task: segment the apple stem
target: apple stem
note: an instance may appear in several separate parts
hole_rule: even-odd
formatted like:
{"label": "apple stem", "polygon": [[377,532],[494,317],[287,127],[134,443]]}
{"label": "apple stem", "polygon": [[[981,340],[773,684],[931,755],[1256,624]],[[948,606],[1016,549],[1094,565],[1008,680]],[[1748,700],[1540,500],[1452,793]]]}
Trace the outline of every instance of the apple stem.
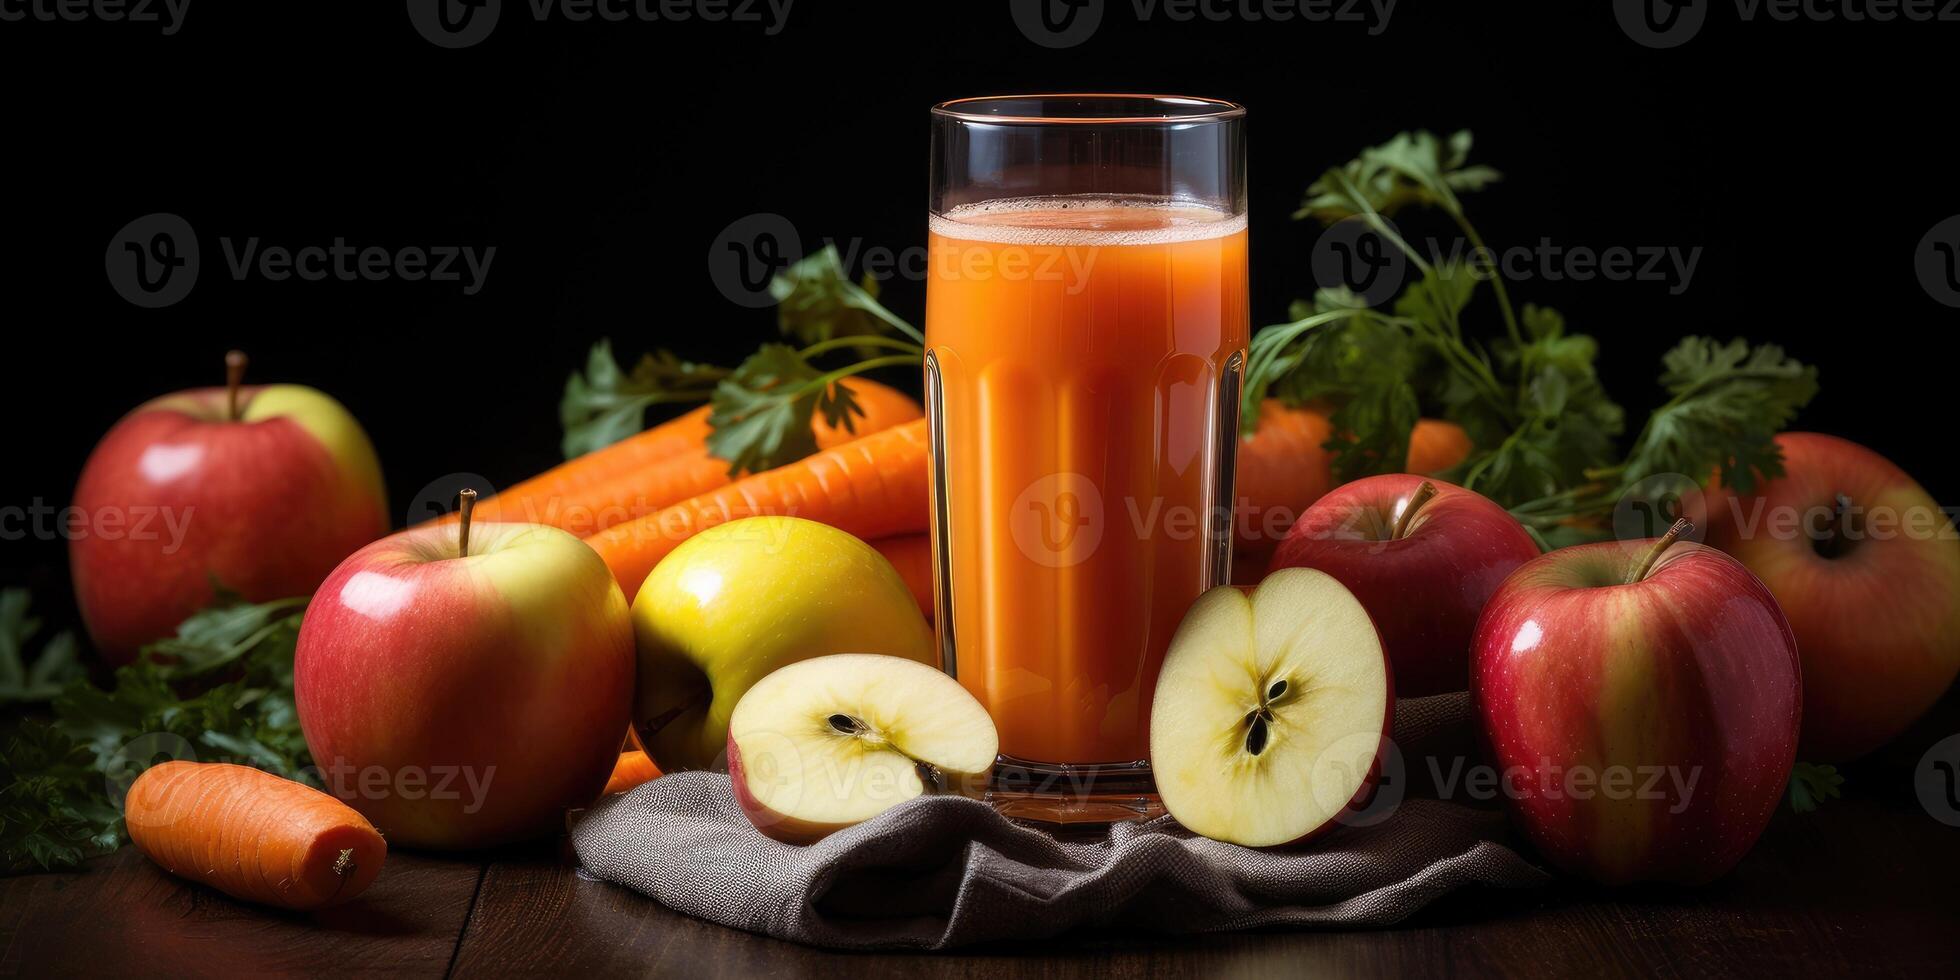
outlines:
{"label": "apple stem", "polygon": [[246,354],[238,350],[230,350],[225,356],[227,387],[227,413],[229,421],[237,421],[241,418],[240,403],[240,390],[248,361]]}
{"label": "apple stem", "polygon": [[1418,486],[1397,517],[1392,528],[1391,535],[1393,539],[1400,539],[1406,536],[1409,527],[1418,510],[1428,503],[1439,492],[1434,483],[1425,480]]}
{"label": "apple stem", "polygon": [[459,510],[458,557],[467,557],[472,514],[478,494],[473,488],[465,488],[459,491]]}
{"label": "apple stem", "polygon": [[1681,538],[1693,531],[1694,525],[1686,519],[1677,519],[1670,527],[1653,545],[1633,568],[1625,579],[1625,584],[1633,584],[1644,580],[1663,554]]}

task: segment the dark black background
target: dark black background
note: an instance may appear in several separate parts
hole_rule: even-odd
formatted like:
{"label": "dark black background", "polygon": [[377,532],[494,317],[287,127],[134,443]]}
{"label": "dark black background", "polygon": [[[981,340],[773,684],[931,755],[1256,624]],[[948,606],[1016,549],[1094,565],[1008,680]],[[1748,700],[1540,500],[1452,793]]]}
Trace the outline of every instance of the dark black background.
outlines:
{"label": "dark black background", "polygon": [[[1686,332],[1776,340],[1823,369],[1823,391],[1799,423],[1864,441],[1912,471],[1944,502],[1960,498],[1960,475],[1931,415],[1947,402],[1956,311],[1933,302],[1913,276],[1912,251],[1931,225],[1960,211],[1949,149],[1950,60],[1960,24],[1742,22],[1731,3],[1714,3],[1700,36],[1671,51],[1633,44],[1603,3],[1402,2],[1378,37],[1358,23],[1139,22],[1127,0],[1110,2],[1101,30],[1082,46],[1052,51],[1028,42],[1002,4],[797,2],[779,35],[741,23],[537,23],[513,0],[490,38],[468,50],[441,50],[414,31],[400,1],[365,4],[194,4],[176,36],[129,23],[0,22],[8,206],[1,246],[10,365],[0,393],[11,428],[0,505],[64,504],[92,443],[126,410],[161,392],[219,382],[224,349],[248,349],[255,379],[307,382],[343,400],[375,439],[398,513],[430,479],[467,470],[506,484],[558,459],[556,405],[566,374],[603,335],[625,354],[662,346],[691,357],[731,362],[774,331],[773,313],[730,304],[707,276],[709,246],[730,221],[761,211],[788,216],[807,245],[829,238],[901,250],[924,243],[927,106],[948,97],[1048,90],[1158,91],[1221,96],[1249,106],[1255,323],[1273,322],[1312,285],[1305,259],[1317,229],[1288,217],[1314,175],[1404,128],[1476,131],[1476,156],[1507,179],[1467,202],[1491,244],[1703,248],[1691,287],[1677,297],[1661,282],[1525,282],[1516,297],[1556,306],[1603,343],[1607,384],[1636,422],[1657,400],[1657,357]],[[277,245],[496,245],[484,291],[465,297],[456,284],[230,280],[216,239],[256,237]],[[155,211],[183,215],[204,243],[203,273],[188,299],[160,311],[126,304],[105,279],[104,247],[126,222]],[[5,581],[30,583],[56,609],[67,601],[61,542],[1,543]],[[902,279],[886,284],[890,306],[917,320],[923,285]]]}

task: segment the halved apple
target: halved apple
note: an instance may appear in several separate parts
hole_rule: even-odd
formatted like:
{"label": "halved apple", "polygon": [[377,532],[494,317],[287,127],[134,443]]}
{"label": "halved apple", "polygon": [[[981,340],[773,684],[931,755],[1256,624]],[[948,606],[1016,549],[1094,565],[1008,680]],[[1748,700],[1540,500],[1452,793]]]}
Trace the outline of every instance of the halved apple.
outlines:
{"label": "halved apple", "polygon": [[1173,636],[1155,692],[1150,723],[1151,764],[1163,806],[1185,827],[1207,838],[1249,846],[1270,846],[1303,841],[1334,826],[1343,815],[1366,805],[1377,777],[1392,712],[1392,677],[1378,631],[1361,603],[1336,579],[1318,570],[1295,568],[1272,573],[1251,593],[1226,585],[1208,591],[1195,602]]}
{"label": "halved apple", "polygon": [[750,688],[737,704],[728,727],[727,760],[734,793],[748,819],[767,836],[792,843],[808,843],[875,816],[897,804],[928,792],[970,792],[982,784],[998,753],[998,734],[985,709],[953,678],[929,666],[898,657],[866,654],[837,654],[795,663],[774,671]]}

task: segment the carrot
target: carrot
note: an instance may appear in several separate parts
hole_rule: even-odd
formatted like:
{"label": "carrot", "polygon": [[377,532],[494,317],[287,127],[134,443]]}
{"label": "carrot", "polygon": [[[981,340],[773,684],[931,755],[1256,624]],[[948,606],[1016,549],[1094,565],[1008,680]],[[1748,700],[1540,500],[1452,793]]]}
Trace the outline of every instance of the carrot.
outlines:
{"label": "carrot", "polygon": [[1251,560],[1269,555],[1302,511],[1333,487],[1331,455],[1321,447],[1333,433],[1327,413],[1311,408],[1289,408],[1273,398],[1262,403],[1256,432],[1242,438],[1238,447],[1236,476],[1235,553]]}
{"label": "carrot", "polygon": [[796,516],[828,524],[867,540],[925,530],[928,517],[927,489],[928,451],[926,421],[921,419],[868,435],[784,466],[752,476],[585,538],[611,568],[625,593],[632,597],[653,567],[677,546],[701,530],[744,517],[765,515]]}
{"label": "carrot", "polygon": [[[1257,431],[1242,438],[1238,450],[1236,479],[1235,554],[1250,567],[1261,567],[1299,514],[1335,486],[1331,455],[1321,447],[1333,432],[1327,412],[1315,407],[1290,408],[1274,399],[1263,401]],[[1466,432],[1453,422],[1424,418],[1412,430],[1407,471],[1431,476],[1452,468],[1467,457],[1472,447]]]}
{"label": "carrot", "polygon": [[350,901],[372,882],[381,869],[388,848],[371,822],[332,795],[259,770],[231,764],[169,761],[144,771],[131,786],[125,802],[125,822],[133,844],[167,872],[214,888],[236,899],[293,909],[312,910]]}
{"label": "carrot", "polygon": [[1453,468],[1464,461],[1474,448],[1465,430],[1455,423],[1433,419],[1421,419],[1412,431],[1407,466],[1408,472],[1432,476],[1437,475]]}
{"label": "carrot", "polygon": [[926,618],[932,620],[935,614],[931,543],[929,534],[920,533],[883,538],[868,542],[885,557],[899,573],[916,600]]}
{"label": "carrot", "polygon": [[[706,444],[708,432],[706,409],[700,409],[604,449],[579,457],[476,504],[475,521],[513,521],[548,524],[581,536],[591,535],[731,483],[726,461],[710,456]],[[834,448],[861,436],[922,417],[920,405],[902,392],[860,377],[847,382],[864,413],[852,419],[854,431],[831,425],[819,414],[812,419],[813,434],[820,449]]]}
{"label": "carrot", "polygon": [[644,751],[634,749],[621,753],[612,774],[601,795],[611,795],[624,792],[661,776],[661,771]]}

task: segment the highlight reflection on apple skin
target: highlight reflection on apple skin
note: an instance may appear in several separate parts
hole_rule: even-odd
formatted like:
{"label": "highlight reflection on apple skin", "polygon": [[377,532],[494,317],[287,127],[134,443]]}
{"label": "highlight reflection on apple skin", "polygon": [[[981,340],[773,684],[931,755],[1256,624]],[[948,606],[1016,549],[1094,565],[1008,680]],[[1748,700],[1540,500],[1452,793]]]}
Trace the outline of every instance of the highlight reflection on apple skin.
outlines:
{"label": "highlight reflection on apple skin", "polygon": [[1656,541],[1578,545],[1549,553],[1520,568],[1491,599],[1478,626],[1473,650],[1472,693],[1493,761],[1506,780],[1506,799],[1518,825],[1553,865],[1609,884],[1642,881],[1707,882],[1731,869],[1758,838],[1781,799],[1795,758],[1801,717],[1802,689],[1796,645],[1785,617],[1767,589],[1745,567],[1715,549],[1684,542],[1669,546],[1643,575],[1639,570]]}
{"label": "highlight reflection on apple skin", "polygon": [[146,403],[118,422],[95,448],[83,469],[72,503],[81,525],[71,529],[69,552],[76,597],[93,644],[110,664],[127,663],[144,643],[171,635],[179,623],[213,601],[213,580],[255,602],[309,595],[343,557],[387,532],[388,521],[378,462],[365,434],[342,406],[317,390],[289,385],[238,388],[235,416],[226,387],[185,391]]}
{"label": "highlight reflection on apple skin", "polygon": [[[295,658],[295,698],[309,747],[332,788],[377,825],[392,842],[435,848],[479,848],[544,835],[560,828],[563,810],[589,803],[606,783],[628,725],[634,680],[634,647],[626,600],[601,559],[579,539],[555,528],[520,524],[473,525],[467,557],[458,557],[456,524],[408,530],[377,542],[349,557],[323,584],[306,614]],[[432,789],[446,777],[452,791],[439,799]]]}

